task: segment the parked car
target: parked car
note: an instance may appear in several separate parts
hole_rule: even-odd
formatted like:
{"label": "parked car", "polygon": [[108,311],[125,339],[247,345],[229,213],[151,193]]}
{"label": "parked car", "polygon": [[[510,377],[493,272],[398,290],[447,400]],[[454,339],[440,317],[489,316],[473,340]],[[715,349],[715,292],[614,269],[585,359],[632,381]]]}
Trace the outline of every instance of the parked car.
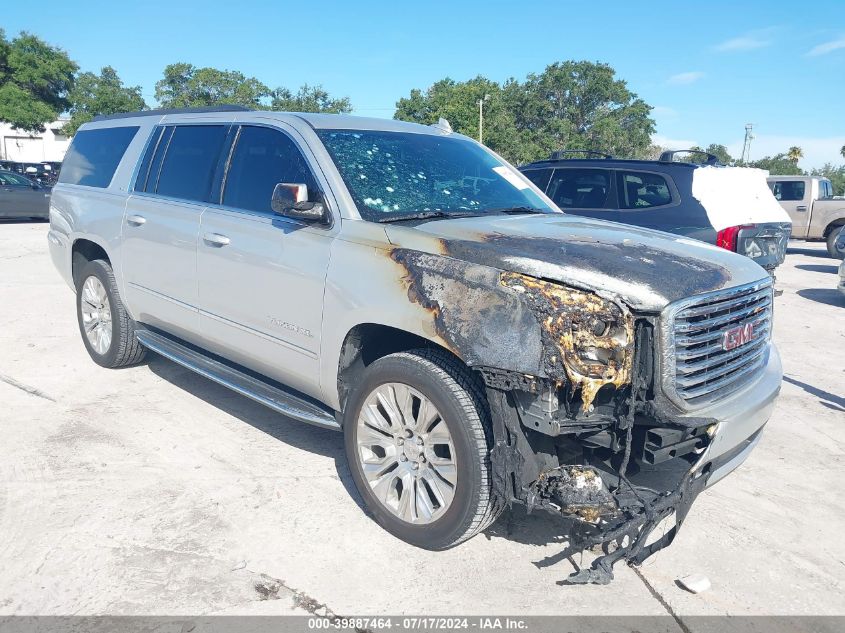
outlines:
{"label": "parked car", "polygon": [[764,170],[719,166],[715,156],[706,153],[708,163],[700,164],[674,161],[675,155],[682,153],[704,153],[679,150],[662,154],[659,160],[626,160],[595,152],[586,152],[586,158],[572,158],[585,152],[563,151],[553,153],[548,160],[534,162],[520,167],[522,172],[568,214],[604,219],[677,234],[707,242],[750,257],[772,274],[783,261],[790,231],[789,218],[766,191]]}
{"label": "parked car", "polygon": [[697,241],[604,221],[567,216],[520,172],[443,121],[434,126],[338,115],[279,113],[228,107],[209,110],[151,111],[100,118],[81,127],[71,144],[52,198],[49,244],[54,263],[75,294],[81,339],[94,362],[106,367],[131,366],[151,350],[294,419],[343,432],[352,478],[378,523],[400,539],[431,550],[452,547],[489,526],[511,501],[557,515],[568,541],[583,547],[629,538],[571,582],[608,582],[617,560],[639,561],[670,543],[676,531],[643,548],[655,525],[673,515],[680,526],[695,496],[741,464],[758,441],[781,386],[781,361],[771,340],[772,279],[750,259]]}
{"label": "parked car", "polygon": [[834,197],[832,184],[827,178],[812,176],[784,176],[772,175],[767,179],[774,196],[789,215],[792,221],[792,237],[812,241],[825,241],[830,256],[841,259],[844,255],[834,247],[839,228],[845,225],[845,199]]}
{"label": "parked car", "polygon": [[5,170],[0,170],[0,218],[6,219],[15,218],[47,219],[49,214],[49,199],[51,190],[19,174]]}

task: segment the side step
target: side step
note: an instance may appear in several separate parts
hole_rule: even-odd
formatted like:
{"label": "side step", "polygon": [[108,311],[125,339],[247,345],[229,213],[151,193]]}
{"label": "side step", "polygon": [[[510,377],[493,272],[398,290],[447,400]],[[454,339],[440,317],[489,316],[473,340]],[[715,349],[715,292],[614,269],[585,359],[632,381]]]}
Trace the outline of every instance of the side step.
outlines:
{"label": "side step", "polygon": [[143,346],[205,377],[258,402],[288,417],[304,422],[326,428],[341,430],[340,426],[331,410],[283,388],[258,379],[233,367],[194,350],[167,336],[148,330],[138,330],[135,334]]}

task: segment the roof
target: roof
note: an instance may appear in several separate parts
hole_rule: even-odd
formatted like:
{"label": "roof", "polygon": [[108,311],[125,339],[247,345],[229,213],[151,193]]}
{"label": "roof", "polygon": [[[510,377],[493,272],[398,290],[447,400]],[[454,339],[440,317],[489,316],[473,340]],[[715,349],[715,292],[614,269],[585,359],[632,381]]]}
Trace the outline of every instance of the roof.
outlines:
{"label": "roof", "polygon": [[389,119],[355,116],[347,114],[334,114],[287,112],[264,110],[255,110],[237,105],[222,105],[218,106],[190,108],[156,109],[97,116],[92,121],[122,120],[140,117],[227,112],[238,113],[254,113],[269,118],[287,119],[295,117],[305,121],[314,129],[341,129],[390,131],[433,134],[445,134],[441,128]]}
{"label": "roof", "polygon": [[621,165],[625,166],[645,168],[653,168],[657,166],[664,168],[680,168],[693,169],[703,166],[699,164],[674,161],[606,158],[592,159],[546,159],[525,164],[520,166],[520,169],[552,167],[562,165],[575,165],[585,167],[608,168]]}

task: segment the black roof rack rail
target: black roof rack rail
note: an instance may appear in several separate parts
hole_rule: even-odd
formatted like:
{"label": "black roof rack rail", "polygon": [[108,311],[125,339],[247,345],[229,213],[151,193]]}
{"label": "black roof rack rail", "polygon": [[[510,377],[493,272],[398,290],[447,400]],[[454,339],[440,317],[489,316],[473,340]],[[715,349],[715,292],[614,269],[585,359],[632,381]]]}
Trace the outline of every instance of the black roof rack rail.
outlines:
{"label": "black roof rack rail", "polygon": [[549,159],[552,160],[557,160],[564,159],[567,154],[585,154],[589,156],[597,156],[606,159],[613,159],[612,155],[606,153],[590,150],[561,150],[552,152]]}
{"label": "black roof rack rail", "polygon": [[97,121],[150,116],[160,116],[174,114],[208,113],[219,112],[237,112],[250,111],[251,109],[245,106],[232,104],[225,104],[223,105],[198,107],[159,109],[155,109],[105,115],[100,115],[93,118],[93,121]]}
{"label": "black roof rack rail", "polygon": [[707,157],[705,164],[708,165],[722,165],[719,160],[718,157],[713,154],[700,150],[694,150],[690,149],[688,150],[672,150],[661,153],[659,158],[659,162],[674,162],[674,156],[679,153],[690,154],[701,154]]}

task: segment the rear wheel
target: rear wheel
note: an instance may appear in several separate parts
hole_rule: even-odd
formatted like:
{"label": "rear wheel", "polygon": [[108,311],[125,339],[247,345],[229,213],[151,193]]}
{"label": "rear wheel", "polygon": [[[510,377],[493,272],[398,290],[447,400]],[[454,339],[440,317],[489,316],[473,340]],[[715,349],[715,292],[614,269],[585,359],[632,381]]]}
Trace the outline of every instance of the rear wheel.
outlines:
{"label": "rear wheel", "polygon": [[93,360],[101,366],[113,368],[135,364],[143,359],[146,351],[135,336],[135,323],[128,314],[119,296],[112,268],[106,260],[94,260],[84,265],[77,279],[77,312],[79,328],[86,349]]}
{"label": "rear wheel", "polygon": [[447,353],[430,350],[418,350],[385,356],[367,367],[358,386],[350,396],[344,415],[346,453],[356,486],[379,524],[400,539],[427,549],[443,549],[456,545],[489,526],[501,513],[501,504],[493,497],[489,455],[491,437],[481,389],[467,369]]}
{"label": "rear wheel", "polygon": [[845,230],[845,224],[841,227],[834,227],[829,233],[826,241],[827,243],[827,249],[830,256],[837,259],[845,259],[845,240],[839,238]]}

